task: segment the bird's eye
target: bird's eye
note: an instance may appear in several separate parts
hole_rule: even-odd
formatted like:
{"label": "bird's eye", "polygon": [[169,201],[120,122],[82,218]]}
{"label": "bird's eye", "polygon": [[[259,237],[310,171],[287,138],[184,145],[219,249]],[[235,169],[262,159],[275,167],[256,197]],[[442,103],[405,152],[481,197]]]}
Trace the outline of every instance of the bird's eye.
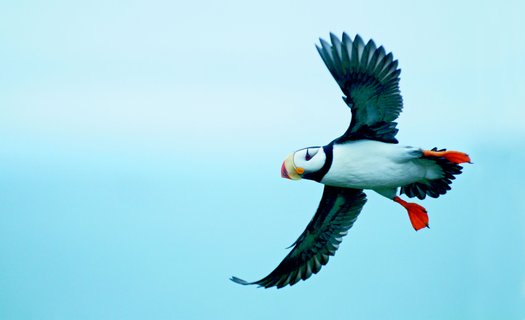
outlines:
{"label": "bird's eye", "polygon": [[312,157],[309,153],[309,151],[307,148],[305,159],[307,161],[309,161]]}

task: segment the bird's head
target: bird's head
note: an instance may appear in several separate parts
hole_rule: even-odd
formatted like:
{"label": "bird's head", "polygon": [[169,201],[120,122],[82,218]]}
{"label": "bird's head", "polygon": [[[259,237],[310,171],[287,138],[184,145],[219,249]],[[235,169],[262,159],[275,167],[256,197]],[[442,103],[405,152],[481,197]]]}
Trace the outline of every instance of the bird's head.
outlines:
{"label": "bird's head", "polygon": [[284,161],[281,167],[281,176],[288,179],[297,180],[304,178],[308,179],[308,175],[316,172],[322,168],[326,160],[326,156],[323,147],[311,147],[307,148],[301,149],[290,154]]}

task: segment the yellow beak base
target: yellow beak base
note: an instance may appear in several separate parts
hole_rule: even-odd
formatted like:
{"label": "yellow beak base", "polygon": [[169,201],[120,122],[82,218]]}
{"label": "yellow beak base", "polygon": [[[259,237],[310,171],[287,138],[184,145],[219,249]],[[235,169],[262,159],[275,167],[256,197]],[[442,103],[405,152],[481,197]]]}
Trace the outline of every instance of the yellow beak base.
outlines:
{"label": "yellow beak base", "polygon": [[284,161],[281,167],[281,175],[283,178],[287,178],[293,180],[299,180],[303,177],[300,175],[304,173],[304,169],[296,167],[293,160],[294,156],[294,153],[291,153]]}

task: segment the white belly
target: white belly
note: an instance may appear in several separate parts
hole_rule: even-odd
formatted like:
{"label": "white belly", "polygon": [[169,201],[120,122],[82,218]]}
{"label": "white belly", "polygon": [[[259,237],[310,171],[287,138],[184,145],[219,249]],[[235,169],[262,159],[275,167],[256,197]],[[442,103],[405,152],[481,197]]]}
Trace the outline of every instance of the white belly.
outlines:
{"label": "white belly", "polygon": [[432,162],[427,160],[419,159],[421,155],[420,149],[375,141],[367,140],[351,141],[341,145],[334,145],[333,152],[333,162],[328,172],[321,181],[324,184],[334,186],[346,187],[364,189],[374,189],[400,187],[424,179],[428,174],[428,170],[437,166]]}

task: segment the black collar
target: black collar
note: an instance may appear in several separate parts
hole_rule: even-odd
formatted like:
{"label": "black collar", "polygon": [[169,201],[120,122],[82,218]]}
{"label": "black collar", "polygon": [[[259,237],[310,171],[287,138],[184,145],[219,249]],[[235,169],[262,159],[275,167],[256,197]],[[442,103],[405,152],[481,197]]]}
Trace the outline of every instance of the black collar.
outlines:
{"label": "black collar", "polygon": [[303,175],[303,178],[320,182],[329,170],[332,164],[333,160],[333,146],[334,142],[332,140],[332,142],[325,146],[323,146],[323,150],[325,154],[326,158],[324,165],[317,171],[312,173],[307,173]]}

